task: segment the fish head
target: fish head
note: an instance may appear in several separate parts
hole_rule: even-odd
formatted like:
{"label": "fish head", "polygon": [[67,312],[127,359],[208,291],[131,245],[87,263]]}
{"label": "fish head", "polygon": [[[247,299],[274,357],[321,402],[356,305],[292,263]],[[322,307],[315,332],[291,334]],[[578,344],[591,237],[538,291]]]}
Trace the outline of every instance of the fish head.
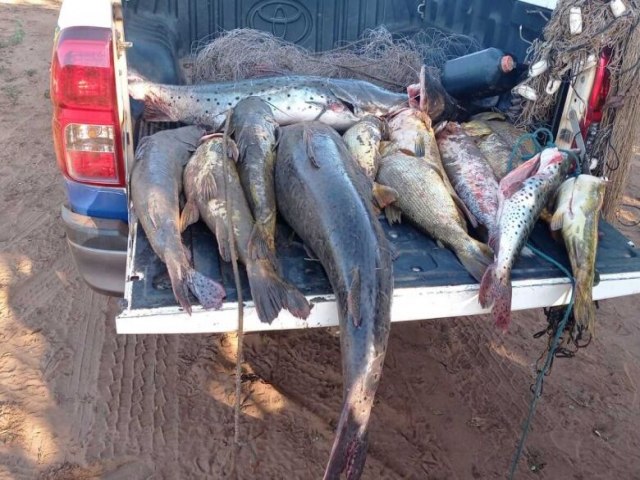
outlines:
{"label": "fish head", "polygon": [[553,147],[554,148],[548,148],[543,151],[540,156],[540,160],[539,171],[555,165],[559,165],[563,163],[567,155],[561,152],[557,148]]}
{"label": "fish head", "polygon": [[339,101],[328,101],[325,110],[319,117],[318,120],[324,123],[332,126],[338,130],[346,130],[357,122],[359,121],[361,113],[354,108],[349,108],[349,106]]}

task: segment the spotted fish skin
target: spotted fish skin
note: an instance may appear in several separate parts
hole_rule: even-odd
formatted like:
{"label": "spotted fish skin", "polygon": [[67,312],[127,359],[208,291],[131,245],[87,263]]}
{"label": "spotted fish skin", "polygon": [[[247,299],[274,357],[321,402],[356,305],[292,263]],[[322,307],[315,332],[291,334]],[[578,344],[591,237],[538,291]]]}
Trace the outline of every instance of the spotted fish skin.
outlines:
{"label": "spotted fish skin", "polygon": [[281,125],[317,120],[340,130],[346,130],[366,114],[385,115],[407,103],[407,95],[389,91],[367,82],[358,80],[333,79],[309,76],[281,76],[197,85],[169,85],[157,84],[138,79],[131,79],[129,83],[129,93],[133,99],[145,101],[144,117],[151,121],[177,121],[190,124],[210,126],[217,130],[224,122],[227,112],[241,100],[250,96],[260,97],[271,105],[275,119]]}
{"label": "spotted fish skin", "polygon": [[596,313],[592,298],[595,269],[596,254],[598,245],[598,220],[604,197],[605,179],[583,174],[567,180],[560,186],[556,201],[556,209],[551,222],[551,230],[561,230],[571,265],[575,283],[574,316],[578,325],[585,328],[593,334],[595,330],[595,321]]}
{"label": "spotted fish skin", "polygon": [[[190,224],[202,218],[211,231],[216,235],[220,256],[225,261],[231,261],[231,242],[234,242],[237,257],[245,265],[253,302],[259,319],[263,322],[271,323],[279,314],[282,309],[287,309],[296,317],[306,319],[310,312],[310,307],[306,299],[299,290],[280,277],[275,266],[275,259],[267,249],[262,251],[252,246],[251,238],[255,235],[254,220],[244,194],[236,167],[237,149],[234,142],[218,135],[203,142],[196,150],[183,172],[186,202],[180,223],[183,230]],[[232,220],[233,232],[229,232],[229,216]]]}
{"label": "spotted fish skin", "polygon": [[344,133],[343,139],[354,159],[370,180],[374,181],[380,162],[380,154],[379,149],[383,134],[384,125],[382,120],[374,116],[368,115],[361,120]]}
{"label": "spotted fish skin", "polygon": [[568,156],[564,155],[555,148],[548,148],[513,171],[500,182],[497,236],[489,240],[495,252],[494,260],[485,273],[480,284],[479,300],[482,307],[486,308],[493,304],[492,310],[493,318],[499,327],[506,329],[511,321],[511,273],[513,265],[527,241],[532,230],[541,212],[566,176],[570,162]]}
{"label": "spotted fish skin", "polygon": [[456,192],[480,224],[484,225],[487,229],[490,238],[497,234],[498,189],[498,183],[492,171],[483,154],[458,123],[449,122],[446,126],[436,137],[444,168]]}

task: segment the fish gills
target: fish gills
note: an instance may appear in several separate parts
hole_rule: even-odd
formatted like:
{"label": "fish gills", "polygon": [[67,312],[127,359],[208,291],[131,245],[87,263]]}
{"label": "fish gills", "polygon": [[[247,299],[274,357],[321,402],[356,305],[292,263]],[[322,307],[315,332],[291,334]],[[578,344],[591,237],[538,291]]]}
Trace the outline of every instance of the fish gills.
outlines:
{"label": "fish gills", "polygon": [[393,281],[391,252],[387,239],[371,207],[365,185],[359,178],[365,176],[355,165],[341,138],[334,130],[316,122],[310,122],[282,128],[277,152],[276,175],[276,195],[279,212],[317,257],[325,269],[337,299],[340,324],[344,390],[343,405],[329,461],[324,474],[325,479],[337,480],[344,470],[348,479],[354,480],[360,478],[366,459],[368,424],[375,394],[379,383],[388,340]]}
{"label": "fish gills", "polygon": [[497,325],[503,329],[507,328],[511,319],[511,299],[512,295],[511,278],[511,271],[515,262],[526,243],[542,210],[566,176],[570,159],[555,148],[548,148],[509,173],[500,183],[499,201],[498,236],[490,240],[495,253],[495,259],[482,278],[479,294],[479,301],[482,307],[486,308],[492,305],[492,315]]}
{"label": "fish gills", "polygon": [[578,325],[592,334],[595,332],[595,320],[596,314],[592,296],[595,271],[595,264],[598,241],[598,219],[603,200],[605,187],[605,180],[589,175],[584,174],[566,180],[559,189],[556,202],[556,209],[551,222],[551,230],[561,230],[570,261],[575,282],[574,316]]}
{"label": "fish gills", "polygon": [[[231,261],[230,242],[235,241],[238,258],[246,267],[252,297],[259,319],[270,324],[279,314],[282,309],[286,309],[299,318],[307,318],[310,312],[309,304],[302,293],[279,276],[275,267],[275,260],[269,251],[264,252],[251,246],[251,238],[255,230],[253,218],[241,186],[235,163],[237,156],[237,150],[232,140],[228,140],[227,149],[224,145],[225,140],[220,136],[214,136],[202,144],[196,151],[184,171],[184,183],[187,202],[184,211],[198,212],[180,222],[183,228],[201,217],[217,238],[221,258],[226,261]],[[228,215],[231,215],[234,232],[228,232]],[[231,202],[230,211],[227,202],[227,192]],[[224,178],[226,161],[228,179]]]}
{"label": "fish gills", "polygon": [[175,298],[185,311],[191,315],[191,306],[188,296],[190,290],[205,308],[220,308],[225,294],[223,287],[218,283],[196,271],[191,265],[187,251],[182,241],[179,225],[179,196],[182,189],[182,171],[204,131],[197,127],[184,127],[177,129],[163,131],[142,139],[136,151],[136,160],[131,177],[131,195],[134,210],[145,233],[154,251],[166,265]]}
{"label": "fish gills", "polygon": [[[464,218],[450,194],[443,179],[442,173],[438,167],[423,159],[397,152],[382,158],[377,180],[382,184],[393,188],[400,193],[397,201],[391,205],[391,212],[397,209],[420,229],[452,250],[469,273],[478,281],[482,278],[487,266],[491,263],[492,253],[488,247],[468,235]],[[399,220],[392,215],[389,221]]]}

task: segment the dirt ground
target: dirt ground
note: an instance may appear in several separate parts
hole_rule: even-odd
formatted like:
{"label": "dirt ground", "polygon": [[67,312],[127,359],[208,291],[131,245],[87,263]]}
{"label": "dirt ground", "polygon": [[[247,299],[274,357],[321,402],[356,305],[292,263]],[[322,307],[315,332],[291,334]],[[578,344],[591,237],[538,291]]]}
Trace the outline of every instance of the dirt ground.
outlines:
{"label": "dirt ground", "polygon": [[[178,336],[116,336],[114,326],[115,301],[91,292],[78,277],[66,246],[59,213],[64,194],[53,154],[50,129],[51,107],[47,98],[49,62],[58,1],[0,0],[0,479],[158,479],[225,478],[229,467],[233,426],[233,337],[216,335]],[[545,324],[541,311],[518,313],[508,334],[499,334],[486,316],[394,324],[381,386],[372,419],[366,479],[505,479],[531,395],[535,361],[545,347],[545,340],[531,338]],[[518,478],[565,479],[640,479],[640,296],[600,302],[598,338],[573,360],[559,359],[547,380]],[[324,330],[247,336],[242,431],[239,477],[249,479],[320,478],[330,449],[341,398],[339,338]],[[626,201],[640,206],[640,166],[636,163]],[[622,229],[640,245],[638,226]]]}

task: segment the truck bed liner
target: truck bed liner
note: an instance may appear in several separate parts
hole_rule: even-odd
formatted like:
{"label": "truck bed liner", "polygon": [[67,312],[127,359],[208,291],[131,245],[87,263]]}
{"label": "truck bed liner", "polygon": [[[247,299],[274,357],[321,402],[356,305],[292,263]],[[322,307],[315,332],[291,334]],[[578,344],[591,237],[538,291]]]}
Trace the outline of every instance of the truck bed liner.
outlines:
{"label": "truck bed liner", "polygon": [[[198,333],[234,331],[237,324],[237,294],[233,280],[231,265],[220,260],[215,239],[201,222],[185,231],[185,240],[192,253],[193,263],[197,270],[221,282],[227,291],[227,297],[221,311],[206,311],[195,305],[191,318],[180,309],[173,296],[164,265],[154,253],[144,233],[137,223],[132,222],[129,250],[133,256],[130,260],[125,295],[124,309],[117,318],[117,333]],[[448,249],[438,247],[434,241],[408,224],[390,226],[382,216],[381,222],[397,253],[394,265],[394,300],[392,310],[392,322],[479,314],[485,312],[477,303],[478,285]],[[318,261],[309,258],[301,242],[286,225],[278,225],[277,245],[283,276],[301,289],[314,306],[308,321],[296,319],[285,310],[271,325],[259,322],[251,301],[246,276],[242,273],[243,297],[245,304],[245,331],[272,330],[335,326],[338,322],[334,298],[326,276]],[[632,294],[640,292],[640,256],[637,249],[609,224],[601,222],[601,234],[596,267],[600,275],[600,284],[594,288],[594,300]],[[537,257],[520,257],[513,272],[513,310],[568,303],[569,282],[556,267]],[[548,233],[546,225],[539,223],[532,234],[531,243],[567,267],[569,263],[563,246],[555,243]]]}

